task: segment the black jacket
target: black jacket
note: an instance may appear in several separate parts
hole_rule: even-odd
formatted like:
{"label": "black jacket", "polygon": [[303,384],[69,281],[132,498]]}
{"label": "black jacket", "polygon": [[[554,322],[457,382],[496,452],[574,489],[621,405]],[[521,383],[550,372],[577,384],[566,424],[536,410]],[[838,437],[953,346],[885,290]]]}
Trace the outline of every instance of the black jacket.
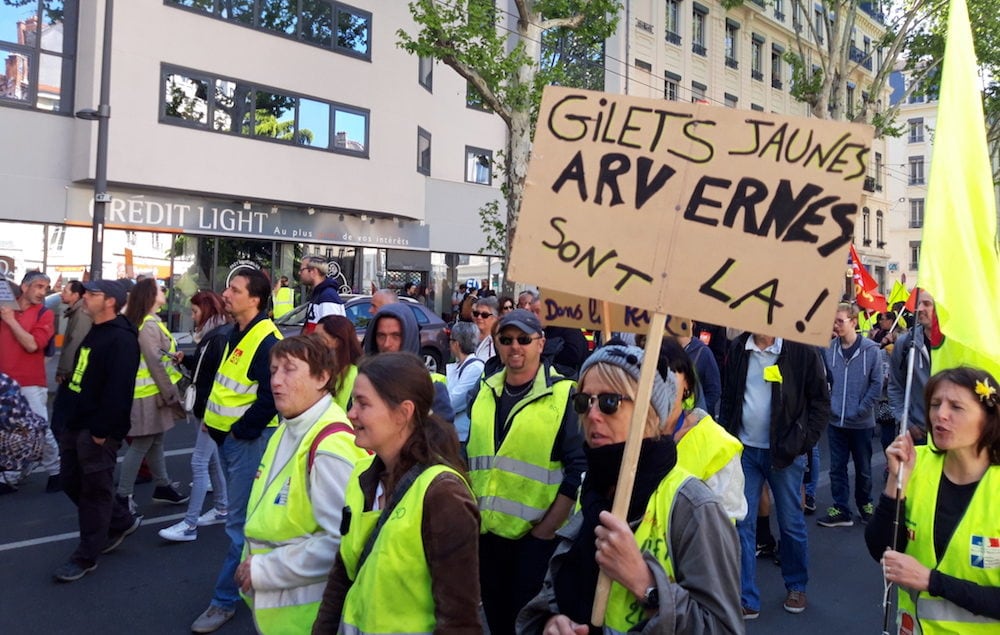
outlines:
{"label": "black jacket", "polygon": [[[817,348],[789,341],[783,340],[777,364],[783,381],[772,383],[770,445],[772,464],[777,469],[789,466],[796,457],[809,451],[818,441],[830,418],[830,396],[822,359]],[[738,437],[742,422],[742,411],[749,356],[745,346],[750,333],[745,333],[731,342],[727,358],[720,418],[720,423],[734,436]]]}
{"label": "black jacket", "polygon": [[[80,343],[74,362],[74,370],[67,380],[60,384],[53,407],[53,429],[89,430],[93,437],[123,439],[128,433],[131,425],[130,416],[134,389],[140,356],[137,329],[122,314],[109,321],[94,325]],[[87,350],[86,364],[80,364],[80,356]],[[79,393],[70,387],[79,386]]]}
{"label": "black jacket", "polygon": [[204,335],[199,342],[193,355],[187,356],[182,360],[182,364],[189,370],[196,390],[196,398],[192,413],[199,420],[203,418],[209,395],[212,389],[216,372],[220,366],[228,339],[232,332],[233,324],[221,324]]}

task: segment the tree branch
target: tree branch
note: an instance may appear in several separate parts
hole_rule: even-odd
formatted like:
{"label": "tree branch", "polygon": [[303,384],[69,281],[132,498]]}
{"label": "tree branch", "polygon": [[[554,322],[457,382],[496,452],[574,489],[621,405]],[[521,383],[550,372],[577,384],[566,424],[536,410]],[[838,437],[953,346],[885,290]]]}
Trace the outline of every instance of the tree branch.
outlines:
{"label": "tree branch", "polygon": [[571,17],[545,20],[539,25],[543,31],[556,28],[564,27],[570,29],[574,29],[578,27],[582,24],[584,18],[583,14],[578,14]]}
{"label": "tree branch", "polygon": [[[461,61],[452,53],[446,53],[441,56],[441,61],[450,67],[473,86],[479,92],[487,106],[497,113],[505,123],[509,130],[512,123],[512,114],[510,108],[504,105],[499,99],[483,77],[477,70]],[[449,48],[442,45],[441,48],[445,49]]]}

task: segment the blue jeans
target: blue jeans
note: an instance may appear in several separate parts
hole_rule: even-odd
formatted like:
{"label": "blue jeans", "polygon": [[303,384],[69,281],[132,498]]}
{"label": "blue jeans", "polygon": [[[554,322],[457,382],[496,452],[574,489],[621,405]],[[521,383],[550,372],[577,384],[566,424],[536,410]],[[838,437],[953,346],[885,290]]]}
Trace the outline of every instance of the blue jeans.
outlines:
{"label": "blue jeans", "polygon": [[240,599],[239,590],[234,578],[235,572],[241,560],[244,542],[244,527],[249,496],[254,479],[268,441],[275,429],[270,427],[265,429],[258,439],[248,441],[237,439],[231,435],[227,436],[219,451],[222,466],[225,471],[229,506],[225,529],[231,543],[218,576],[211,604],[231,611]]}
{"label": "blue jeans", "polygon": [[809,468],[806,474],[807,479],[804,485],[806,495],[814,499],[815,497],[820,475],[820,465],[821,467],[819,444],[817,443],[812,449],[809,459]]}
{"label": "blue jeans", "polygon": [[849,497],[850,493],[847,467],[849,457],[853,459],[855,470],[855,501],[859,511],[867,504],[872,503],[871,490],[872,486],[871,469],[873,428],[854,429],[829,426],[827,430],[830,453],[830,472],[831,490],[834,506],[850,516]]}
{"label": "blue jeans", "polygon": [[201,513],[208,486],[211,481],[213,493],[214,508],[220,511],[226,511],[228,507],[227,489],[225,479],[225,475],[221,464],[218,445],[204,428],[204,424],[199,423],[197,429],[197,436],[191,459],[192,477],[192,485],[188,507],[184,520],[191,526],[195,526]]}
{"label": "blue jeans", "polygon": [[808,562],[807,533],[801,502],[801,488],[806,465],[806,455],[799,456],[788,468],[772,469],[770,449],[745,447],[742,456],[742,463],[745,479],[745,495],[748,505],[747,517],[737,523],[741,547],[741,602],[744,607],[755,610],[760,610],[760,598],[755,579],[756,571],[756,530],[758,505],[764,483],[768,483],[772,492],[773,506],[772,516],[776,516],[780,531],[779,555],[783,579],[787,590],[805,591],[808,580]]}

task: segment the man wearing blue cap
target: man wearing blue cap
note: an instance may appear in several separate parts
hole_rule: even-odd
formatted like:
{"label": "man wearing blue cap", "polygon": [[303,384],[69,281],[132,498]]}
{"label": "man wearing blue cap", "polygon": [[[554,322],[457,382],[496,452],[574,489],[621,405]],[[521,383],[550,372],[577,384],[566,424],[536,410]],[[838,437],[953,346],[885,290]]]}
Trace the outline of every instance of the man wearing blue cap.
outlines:
{"label": "man wearing blue cap", "polygon": [[565,523],[573,506],[586,466],[582,434],[570,402],[576,383],[541,361],[545,339],[539,317],[521,308],[504,315],[497,324],[497,350],[504,368],[483,380],[470,409],[469,464],[472,489],[479,502],[483,532],[480,539],[480,580],[484,608],[491,633],[513,633],[516,614],[540,590],[549,559],[555,547],[554,532]]}
{"label": "man wearing blue cap", "polygon": [[56,581],[67,582],[77,580],[96,568],[99,556],[110,552],[139,527],[142,517],[135,515],[114,496],[113,475],[119,448],[130,427],[130,413],[140,354],[136,328],[119,312],[126,300],[126,291],[120,283],[108,280],[85,282],[83,310],[93,319],[93,325],[77,350],[71,376],[59,385],[53,409],[53,425],[59,432],[62,477],[64,491],[77,506],[81,541],[68,561],[54,571]]}

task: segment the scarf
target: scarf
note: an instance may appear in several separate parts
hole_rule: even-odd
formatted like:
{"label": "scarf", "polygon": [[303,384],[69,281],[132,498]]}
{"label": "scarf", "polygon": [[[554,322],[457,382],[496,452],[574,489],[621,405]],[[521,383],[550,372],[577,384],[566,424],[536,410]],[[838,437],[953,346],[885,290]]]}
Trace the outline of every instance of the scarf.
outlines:
{"label": "scarf", "polygon": [[[599,571],[596,559],[595,529],[599,524],[599,512],[611,509],[625,444],[620,443],[596,448],[585,447],[588,469],[581,493],[582,526],[553,581],[556,603],[561,612],[577,623],[589,624]],[[677,456],[675,443],[669,436],[656,439],[643,439],[638,462],[635,481],[627,515],[630,524],[641,520],[651,496],[660,483],[676,464]]]}

